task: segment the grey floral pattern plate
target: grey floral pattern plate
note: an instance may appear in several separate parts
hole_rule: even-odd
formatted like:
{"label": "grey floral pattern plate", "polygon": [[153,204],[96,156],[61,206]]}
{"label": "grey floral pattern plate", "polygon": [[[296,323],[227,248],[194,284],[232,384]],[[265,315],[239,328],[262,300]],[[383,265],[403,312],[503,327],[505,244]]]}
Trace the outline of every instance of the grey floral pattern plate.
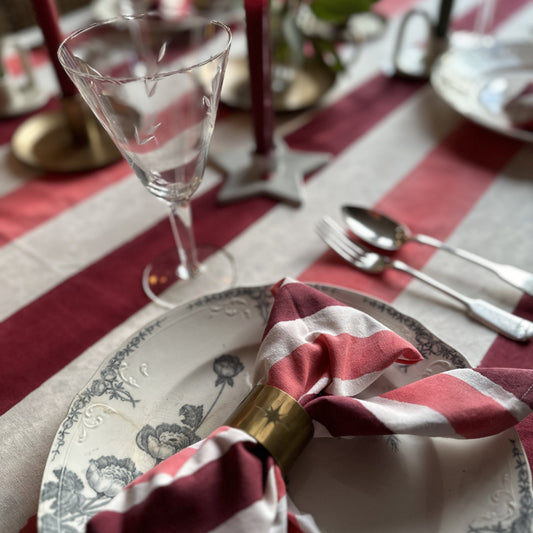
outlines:
{"label": "grey floral pattern plate", "polygon": [[[37,525],[41,533],[75,533],[84,531],[86,522],[128,483],[169,456],[204,437],[224,421],[250,389],[253,364],[272,302],[269,286],[237,288],[204,297],[174,309],[142,328],[106,359],[86,387],[77,394],[55,437],[43,476]],[[405,436],[340,439],[314,439],[294,466],[289,479],[289,494],[301,510],[311,512],[324,532],[354,531],[374,533],[407,532],[473,533],[529,531],[533,514],[531,475],[519,438],[513,429],[495,436],[471,441]],[[426,375],[468,365],[463,356],[438,339],[418,322],[380,301],[353,291],[330,286],[317,286],[339,300],[368,313],[414,344],[425,358],[415,366],[395,365],[384,374],[377,386],[398,386],[419,379]]]}

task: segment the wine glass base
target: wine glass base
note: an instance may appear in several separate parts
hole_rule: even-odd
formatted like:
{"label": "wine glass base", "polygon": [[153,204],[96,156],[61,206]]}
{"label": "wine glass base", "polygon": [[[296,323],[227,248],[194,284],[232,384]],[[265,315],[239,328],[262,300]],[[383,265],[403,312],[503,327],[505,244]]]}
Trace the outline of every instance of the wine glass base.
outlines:
{"label": "wine glass base", "polygon": [[212,245],[200,244],[197,248],[198,258],[200,265],[199,271],[195,276],[185,279],[180,274],[180,264],[178,254],[175,248],[166,251],[145,267],[142,278],[142,285],[145,293],[152,301],[166,308],[171,309],[188,300],[206,294],[222,291],[235,285],[236,279],[236,270],[234,258],[225,250]]}

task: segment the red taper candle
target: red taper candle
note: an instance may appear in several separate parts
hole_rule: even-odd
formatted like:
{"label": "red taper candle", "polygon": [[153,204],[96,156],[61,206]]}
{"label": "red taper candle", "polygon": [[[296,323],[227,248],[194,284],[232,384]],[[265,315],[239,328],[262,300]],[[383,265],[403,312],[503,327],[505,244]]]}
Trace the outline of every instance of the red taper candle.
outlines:
{"label": "red taper candle", "polygon": [[61,89],[62,97],[74,96],[78,91],[60,64],[57,55],[58,48],[63,39],[59,24],[59,20],[57,8],[54,0],[31,0],[37,23],[42,31],[46,46],[58,80]]}
{"label": "red taper candle", "polygon": [[271,151],[274,145],[273,140],[273,118],[271,75],[271,52],[269,22],[269,0],[245,0],[246,29],[250,78],[251,104],[251,109],[257,153],[265,155]]}

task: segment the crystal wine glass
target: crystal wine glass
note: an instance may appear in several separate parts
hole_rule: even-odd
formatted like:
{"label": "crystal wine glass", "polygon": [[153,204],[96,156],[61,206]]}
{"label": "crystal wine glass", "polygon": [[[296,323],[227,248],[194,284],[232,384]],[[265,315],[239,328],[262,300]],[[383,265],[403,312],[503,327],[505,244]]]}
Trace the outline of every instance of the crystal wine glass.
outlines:
{"label": "crystal wine glass", "polygon": [[[169,19],[155,12],[118,18],[93,24],[68,36],[58,49],[59,60],[86,102],[106,130],[147,190],[167,205],[175,246],[146,267],[142,278],[143,288],[151,299],[169,308],[200,291],[218,291],[233,285],[236,276],[234,262],[228,253],[210,246],[196,246],[193,231],[190,200],[202,180],[214,125],[231,41],[231,32],[225,24],[196,17]],[[186,291],[192,283],[197,289]]]}

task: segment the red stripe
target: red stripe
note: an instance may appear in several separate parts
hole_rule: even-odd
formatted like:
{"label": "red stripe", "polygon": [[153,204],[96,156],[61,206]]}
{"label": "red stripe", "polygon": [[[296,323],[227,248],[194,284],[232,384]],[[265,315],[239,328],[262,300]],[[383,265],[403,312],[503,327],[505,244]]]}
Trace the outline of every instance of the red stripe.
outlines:
{"label": "red stripe", "polygon": [[19,532],[20,533],[37,533],[38,529],[37,528],[37,517],[38,516],[34,515],[33,516],[29,518],[26,524]]}
{"label": "red stripe", "polygon": [[336,155],[347,147],[377,124],[391,112],[415,94],[424,84],[410,82],[381,75],[377,75],[330,107],[324,109],[315,115],[312,120],[301,128],[287,136],[286,140],[293,149],[310,150],[330,153]]}
{"label": "red stripe", "polygon": [[[20,57],[13,49],[7,56],[3,58],[4,62],[4,67],[9,75],[14,76],[25,76],[24,67]],[[32,68],[35,68],[49,61],[48,56],[48,51],[44,48],[38,48],[26,52],[27,57],[26,58]]]}
{"label": "red stripe", "polygon": [[349,397],[331,396],[324,396],[316,398],[304,407],[312,418],[327,428],[333,437],[347,436],[389,435],[393,433],[372,413],[365,408],[358,400]]}
{"label": "red stripe", "polygon": [[467,383],[450,374],[444,373],[431,376],[419,381],[381,395],[381,397],[400,402],[426,406],[440,413],[447,418],[457,434],[467,438],[476,438],[494,434],[513,426],[517,423],[517,419],[505,408]]}

